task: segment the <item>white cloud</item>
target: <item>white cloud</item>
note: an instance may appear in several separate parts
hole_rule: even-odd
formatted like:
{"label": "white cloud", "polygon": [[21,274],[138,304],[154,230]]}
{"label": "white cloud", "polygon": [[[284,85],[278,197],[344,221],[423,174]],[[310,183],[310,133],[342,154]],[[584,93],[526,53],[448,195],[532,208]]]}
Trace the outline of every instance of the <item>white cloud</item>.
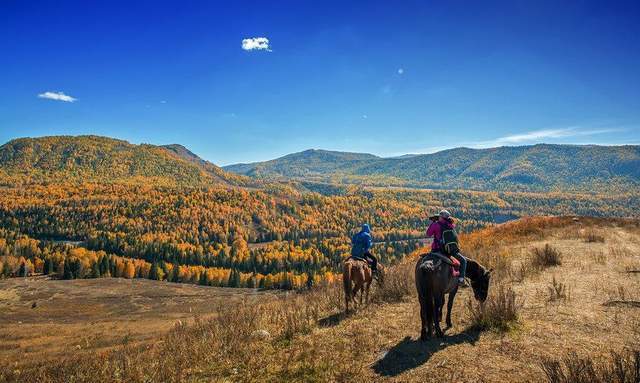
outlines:
{"label": "white cloud", "polygon": [[398,74],[401,75],[404,73],[404,69],[403,68],[399,68],[397,71]]}
{"label": "white cloud", "polygon": [[242,40],[242,49],[249,51],[254,50],[265,50],[271,52],[269,44],[269,39],[265,37],[255,37],[253,38],[247,38]]}
{"label": "white cloud", "polygon": [[574,127],[568,127],[570,128],[556,129],[548,129],[528,132],[500,137],[494,140],[476,143],[479,147],[513,145],[537,142],[546,139],[553,139],[586,136],[608,133],[619,131],[619,129],[609,129],[585,130]]}
{"label": "white cloud", "polygon": [[572,128],[568,128],[564,129],[551,129],[527,132],[526,133],[510,135],[498,138],[493,141],[496,145],[502,145],[515,144],[534,141],[549,138],[561,138],[570,136],[575,135]]}
{"label": "white cloud", "polygon": [[73,102],[77,101],[77,99],[71,96],[67,95],[62,92],[54,92],[48,91],[37,95],[40,99],[41,98],[59,101],[68,102]]}
{"label": "white cloud", "polygon": [[[454,147],[464,147],[481,149],[505,146],[527,145],[545,142],[550,143],[554,142],[567,143],[564,139],[590,136],[609,133],[625,131],[625,129],[619,128],[588,129],[584,129],[577,127],[569,127],[558,129],[545,129],[516,134],[509,135],[485,141],[474,141],[460,142]],[[421,149],[416,151],[423,154],[432,153],[453,148],[453,146],[435,146]],[[570,142],[574,144],[579,144],[574,141]]]}

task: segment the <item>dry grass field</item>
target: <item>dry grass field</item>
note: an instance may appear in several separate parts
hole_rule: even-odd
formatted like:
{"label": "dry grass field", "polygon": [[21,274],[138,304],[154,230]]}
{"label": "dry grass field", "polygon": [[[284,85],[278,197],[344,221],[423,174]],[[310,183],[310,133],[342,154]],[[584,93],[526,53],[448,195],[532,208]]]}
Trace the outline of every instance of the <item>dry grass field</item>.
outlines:
{"label": "dry grass field", "polygon": [[[444,339],[424,343],[419,341],[419,306],[413,297],[399,304],[372,307],[334,328],[318,330],[325,333],[310,340],[318,349],[342,351],[338,353],[328,352],[322,358],[347,358],[359,349],[356,342],[343,350],[338,344],[341,338],[350,338],[349,332],[357,332],[356,338],[366,351],[354,361],[361,369],[360,374],[372,380],[389,381],[456,381],[517,382],[545,381],[545,375],[539,363],[546,358],[564,358],[572,352],[598,360],[607,358],[612,351],[620,352],[626,348],[640,349],[640,230],[636,227],[614,227],[597,231],[605,240],[593,243],[584,239],[592,230],[590,224],[586,228],[578,222],[567,227],[545,233],[544,238],[522,241],[509,250],[513,259],[512,269],[497,284],[512,286],[519,306],[518,320],[508,332],[472,330],[467,310],[472,294],[468,290],[458,297],[454,309],[454,327],[448,330]],[[550,243],[561,253],[561,265],[535,271],[528,263],[534,249],[542,248]]]}
{"label": "dry grass field", "polygon": [[[31,336],[41,341],[23,345],[33,348],[33,357],[0,367],[0,381],[128,381],[238,381],[285,381],[512,382],[577,381],[577,374],[587,374],[578,381],[634,382],[640,377],[627,353],[640,348],[640,226],[638,221],[561,218],[533,218],[489,228],[462,238],[467,253],[495,270],[489,300],[481,309],[468,290],[459,294],[454,309],[454,325],[443,338],[419,342],[420,321],[413,283],[414,254],[389,270],[385,286],[372,291],[372,302],[349,316],[342,315],[341,286],[327,286],[305,293],[267,299],[203,297],[209,291],[193,286],[167,285],[133,296],[129,290],[143,281],[111,281],[88,294],[85,290],[93,281],[59,282],[63,284],[78,283],[77,287],[58,287],[73,299],[110,295],[127,303],[109,306],[105,299],[87,302],[76,313],[51,310],[51,319],[61,321],[49,329],[60,333],[59,342],[76,346],[81,338],[72,334],[91,327],[92,319],[104,327],[84,344],[99,344],[105,336],[120,341],[128,330],[141,343],[114,346],[117,342],[107,344],[115,349],[82,352],[47,344],[47,338],[32,332],[48,328],[45,319],[35,314],[51,295],[35,292],[30,298],[27,286],[12,292],[18,282],[3,282],[3,302],[14,299],[20,307],[0,318],[11,323],[12,331],[2,330],[2,347]],[[162,336],[157,335],[180,318],[211,315],[202,305],[215,306],[221,299],[226,303],[216,316],[176,326]],[[619,353],[618,368],[608,364],[613,351]],[[35,296],[44,301],[31,310]],[[146,333],[134,330],[148,327],[155,328]],[[174,289],[170,298],[162,289]],[[486,321],[477,320],[479,311]],[[117,283],[127,286],[117,291]],[[226,304],[228,298],[239,303]],[[40,358],[52,358],[46,364]]]}
{"label": "dry grass field", "polygon": [[45,277],[0,279],[0,359],[9,364],[25,362],[41,362],[66,355],[108,349],[124,343],[137,344],[159,340],[175,323],[191,323],[196,315],[206,320],[227,305],[235,305],[257,299],[264,300],[273,294],[251,290],[209,287],[195,285],[160,282],[143,279],[125,279],[115,278],[72,280],[52,280]]}

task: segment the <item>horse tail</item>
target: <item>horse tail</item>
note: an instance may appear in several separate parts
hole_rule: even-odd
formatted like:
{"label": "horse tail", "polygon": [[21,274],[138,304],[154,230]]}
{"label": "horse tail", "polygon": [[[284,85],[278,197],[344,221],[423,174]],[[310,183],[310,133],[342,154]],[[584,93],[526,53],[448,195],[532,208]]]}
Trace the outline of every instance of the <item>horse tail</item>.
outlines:
{"label": "horse tail", "polygon": [[343,272],[343,281],[344,285],[345,295],[348,299],[351,297],[352,291],[351,281],[352,265],[349,261],[344,263]]}

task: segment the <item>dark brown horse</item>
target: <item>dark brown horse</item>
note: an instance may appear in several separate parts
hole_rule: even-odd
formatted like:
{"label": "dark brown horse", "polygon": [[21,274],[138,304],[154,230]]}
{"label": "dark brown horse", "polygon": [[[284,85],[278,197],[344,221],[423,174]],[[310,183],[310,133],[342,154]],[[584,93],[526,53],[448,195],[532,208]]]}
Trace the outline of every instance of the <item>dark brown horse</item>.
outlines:
{"label": "dark brown horse", "polygon": [[[451,312],[455,296],[458,290],[457,278],[452,275],[451,265],[439,257],[432,254],[423,254],[417,262],[415,272],[415,280],[420,304],[421,324],[421,340],[427,340],[432,336],[434,327],[437,336],[442,338],[443,334],[440,324],[444,304],[445,294],[448,294],[446,324],[448,328],[452,327]],[[471,284],[476,299],[483,302],[487,299],[491,270],[487,271],[478,263],[468,258],[467,263],[467,277],[471,280]]]}
{"label": "dark brown horse", "polygon": [[[374,278],[371,268],[367,262],[363,260],[353,258],[349,258],[343,262],[343,278],[345,297],[345,309],[348,314],[349,310],[349,303],[351,302],[355,304],[355,298],[360,291],[360,298],[359,303],[363,304],[363,296],[367,295],[364,302],[368,303],[370,286]],[[382,265],[378,263],[378,283],[382,283],[384,269]]]}

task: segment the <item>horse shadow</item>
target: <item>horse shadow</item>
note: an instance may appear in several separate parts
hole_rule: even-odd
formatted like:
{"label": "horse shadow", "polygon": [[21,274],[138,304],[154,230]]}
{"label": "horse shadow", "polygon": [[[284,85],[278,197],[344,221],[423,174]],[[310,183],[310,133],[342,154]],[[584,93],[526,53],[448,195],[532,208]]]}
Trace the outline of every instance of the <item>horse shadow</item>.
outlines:
{"label": "horse shadow", "polygon": [[409,335],[393,347],[380,359],[372,366],[373,370],[379,375],[389,377],[394,377],[404,372],[415,368],[427,362],[435,353],[444,349],[449,346],[466,343],[475,344],[480,335],[480,331],[468,329],[461,333],[441,338],[432,338],[431,340],[424,342],[419,339],[412,339]]}
{"label": "horse shadow", "polygon": [[353,315],[353,312],[346,313],[342,311],[343,312],[339,312],[318,320],[318,325],[321,327],[332,327],[338,324],[345,319]]}

